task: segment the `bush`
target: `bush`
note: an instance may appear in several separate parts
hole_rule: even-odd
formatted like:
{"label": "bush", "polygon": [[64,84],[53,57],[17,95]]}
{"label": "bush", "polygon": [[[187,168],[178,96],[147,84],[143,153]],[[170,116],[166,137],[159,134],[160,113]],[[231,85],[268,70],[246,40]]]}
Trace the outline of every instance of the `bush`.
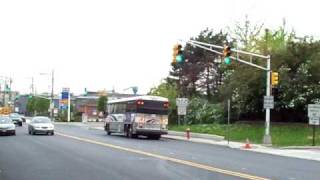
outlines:
{"label": "bush", "polygon": [[188,111],[186,116],[188,124],[198,124],[207,123],[205,124],[214,123],[219,123],[223,122],[224,118],[224,113],[223,106],[220,104],[212,104],[207,101],[207,100],[199,98],[192,98],[190,102],[188,107]]}

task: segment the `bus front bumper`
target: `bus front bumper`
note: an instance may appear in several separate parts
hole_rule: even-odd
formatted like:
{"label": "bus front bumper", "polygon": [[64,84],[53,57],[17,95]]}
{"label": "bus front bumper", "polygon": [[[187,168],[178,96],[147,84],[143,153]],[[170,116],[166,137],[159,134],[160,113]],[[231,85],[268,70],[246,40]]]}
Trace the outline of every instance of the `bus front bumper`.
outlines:
{"label": "bus front bumper", "polygon": [[157,129],[136,129],[136,134],[141,135],[161,135],[168,134],[168,130],[164,129],[163,130]]}

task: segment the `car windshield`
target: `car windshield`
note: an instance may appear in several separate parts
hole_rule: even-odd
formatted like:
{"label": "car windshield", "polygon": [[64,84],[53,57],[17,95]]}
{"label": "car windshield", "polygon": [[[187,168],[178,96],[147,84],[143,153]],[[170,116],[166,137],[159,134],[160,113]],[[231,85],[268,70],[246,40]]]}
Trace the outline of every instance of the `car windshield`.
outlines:
{"label": "car windshield", "polygon": [[0,124],[8,124],[13,122],[9,119],[10,118],[5,117],[0,117]]}
{"label": "car windshield", "polygon": [[51,122],[49,118],[36,118],[31,121],[34,123],[50,123]]}
{"label": "car windshield", "polygon": [[19,118],[21,117],[17,114],[10,114],[10,117],[13,118]]}

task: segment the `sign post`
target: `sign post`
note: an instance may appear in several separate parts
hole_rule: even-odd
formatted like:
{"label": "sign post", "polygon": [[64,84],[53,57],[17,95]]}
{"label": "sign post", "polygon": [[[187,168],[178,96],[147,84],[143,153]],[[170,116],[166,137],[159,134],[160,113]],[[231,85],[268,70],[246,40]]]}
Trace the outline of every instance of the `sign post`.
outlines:
{"label": "sign post", "polygon": [[308,107],[308,113],[309,121],[309,125],[312,125],[313,127],[313,137],[312,146],[315,146],[315,132],[316,128],[315,127],[319,125],[320,125],[320,104],[309,104]]}
{"label": "sign post", "polygon": [[60,103],[63,105],[61,107],[64,109],[68,108],[67,109],[67,122],[70,122],[70,103],[71,105],[70,100],[70,89],[68,88],[63,88],[62,91],[61,95],[61,99]]}
{"label": "sign post", "polygon": [[[187,98],[177,98],[176,101],[176,103],[178,107],[177,111],[178,117],[178,125],[180,125],[180,118],[181,114],[183,116],[185,116],[187,112],[188,100]],[[184,124],[186,124],[186,121],[184,117]]]}

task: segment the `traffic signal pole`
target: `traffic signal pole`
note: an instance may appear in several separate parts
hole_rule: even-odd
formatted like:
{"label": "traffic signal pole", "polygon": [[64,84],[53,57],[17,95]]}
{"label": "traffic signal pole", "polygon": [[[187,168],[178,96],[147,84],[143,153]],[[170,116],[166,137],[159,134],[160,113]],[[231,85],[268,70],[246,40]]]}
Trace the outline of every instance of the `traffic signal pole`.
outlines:
{"label": "traffic signal pole", "polygon": [[[270,134],[270,108],[266,108],[266,111],[265,134],[263,138],[263,143],[267,145],[272,145],[272,142]],[[270,96],[271,86],[270,87],[270,83],[271,77],[270,79],[271,73],[271,60],[270,56],[268,56],[267,61],[267,74],[266,91],[266,96]]]}
{"label": "traffic signal pole", "polygon": [[[271,78],[271,59],[270,55],[266,56],[249,52],[243,51],[236,49],[231,49],[232,52],[236,52],[237,53],[237,57],[230,56],[231,59],[250,66],[264,70],[267,74],[266,85],[266,96],[270,96],[271,86],[270,82]],[[209,51],[223,56],[223,52],[219,52],[225,48],[222,46],[201,42],[193,40],[188,40],[190,41],[186,41],[186,43]],[[266,145],[272,145],[272,143],[270,133],[270,108],[268,107],[266,108],[265,123],[265,133],[263,139],[263,143]],[[239,58],[239,54],[248,55],[252,57],[256,57],[258,58],[265,59],[267,62],[266,68],[257,64],[243,60]]]}

